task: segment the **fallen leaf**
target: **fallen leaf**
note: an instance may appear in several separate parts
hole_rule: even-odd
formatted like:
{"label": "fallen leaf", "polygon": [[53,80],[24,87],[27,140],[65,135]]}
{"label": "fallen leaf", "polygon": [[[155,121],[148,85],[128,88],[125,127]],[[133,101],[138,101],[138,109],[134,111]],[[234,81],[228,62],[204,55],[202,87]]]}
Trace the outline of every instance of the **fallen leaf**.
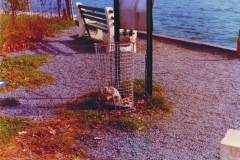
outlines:
{"label": "fallen leaf", "polygon": [[99,137],[94,137],[94,140],[101,140],[103,138]]}
{"label": "fallen leaf", "polygon": [[18,132],[19,135],[23,135],[28,133],[25,131],[21,131],[23,132]]}
{"label": "fallen leaf", "polygon": [[56,135],[56,131],[50,127],[48,125],[49,133],[52,135]]}

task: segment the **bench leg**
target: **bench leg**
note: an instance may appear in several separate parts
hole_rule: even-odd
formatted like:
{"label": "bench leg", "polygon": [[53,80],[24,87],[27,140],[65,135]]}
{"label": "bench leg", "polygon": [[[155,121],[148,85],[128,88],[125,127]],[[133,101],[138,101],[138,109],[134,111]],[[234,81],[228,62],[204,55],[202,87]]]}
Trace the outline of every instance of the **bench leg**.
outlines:
{"label": "bench leg", "polygon": [[85,35],[86,29],[86,28],[83,21],[80,11],[78,7],[78,5],[82,5],[82,3],[78,2],[75,3],[75,4],[77,12],[77,17],[79,29],[79,37],[83,37]]}
{"label": "bench leg", "polygon": [[93,35],[90,33],[92,38],[100,40],[103,40],[103,31],[99,29],[96,29],[96,33],[97,34]]}
{"label": "bench leg", "polygon": [[136,48],[137,44],[137,32],[138,31],[134,30],[133,31],[134,34],[131,36],[129,36],[131,44],[132,43],[134,43],[134,47],[133,52],[136,53],[137,51],[137,46]]}

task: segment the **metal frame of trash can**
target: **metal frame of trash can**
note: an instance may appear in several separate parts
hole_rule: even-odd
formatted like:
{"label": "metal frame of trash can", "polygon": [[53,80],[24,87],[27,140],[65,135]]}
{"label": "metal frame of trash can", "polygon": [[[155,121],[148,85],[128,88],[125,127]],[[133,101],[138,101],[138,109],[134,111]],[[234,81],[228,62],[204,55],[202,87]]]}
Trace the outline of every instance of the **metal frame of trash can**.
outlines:
{"label": "metal frame of trash can", "polygon": [[95,46],[96,53],[97,59],[97,72],[98,86],[99,90],[103,89],[105,87],[113,87],[118,90],[121,96],[121,101],[116,102],[115,100],[111,101],[114,103],[106,103],[103,105],[107,106],[111,106],[116,110],[125,110],[123,111],[135,109],[134,108],[134,99],[133,90],[134,70],[133,72],[134,66],[134,44],[132,43],[121,43],[123,44],[117,43],[106,44],[104,43],[96,43]]}

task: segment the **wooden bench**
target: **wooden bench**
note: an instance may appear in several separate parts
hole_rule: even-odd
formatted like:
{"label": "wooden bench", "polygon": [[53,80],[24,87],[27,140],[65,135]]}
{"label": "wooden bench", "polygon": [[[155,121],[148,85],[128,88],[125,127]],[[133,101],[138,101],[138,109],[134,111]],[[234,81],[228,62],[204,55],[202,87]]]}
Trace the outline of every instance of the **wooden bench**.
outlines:
{"label": "wooden bench", "polygon": [[[113,43],[115,42],[114,35],[114,12],[112,7],[98,8],[96,7],[86,6],[79,2],[76,2],[77,15],[79,30],[79,37],[81,37],[85,36],[86,31],[89,36],[89,37],[97,39],[103,39],[103,31],[108,32],[108,39],[109,43]],[[135,30],[128,30],[120,29],[120,32],[119,30],[121,36],[128,36],[130,40],[130,42],[134,43],[134,51],[136,54],[136,45],[137,31]],[[94,35],[89,32],[89,28],[93,28],[96,29],[96,34]]]}

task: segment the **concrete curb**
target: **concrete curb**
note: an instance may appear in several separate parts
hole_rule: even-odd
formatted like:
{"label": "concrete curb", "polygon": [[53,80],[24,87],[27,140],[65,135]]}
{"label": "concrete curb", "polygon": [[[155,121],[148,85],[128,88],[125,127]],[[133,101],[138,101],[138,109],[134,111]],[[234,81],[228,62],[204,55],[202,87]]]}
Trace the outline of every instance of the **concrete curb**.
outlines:
{"label": "concrete curb", "polygon": [[[154,34],[153,32],[153,39],[162,40],[167,42],[171,42],[188,46],[198,48],[209,49],[218,50],[216,51],[226,52],[235,55],[235,56],[239,54],[237,54],[237,49],[213,44],[199,41],[186,39],[182,38],[180,38],[169,36],[158,34]],[[140,31],[138,31],[138,36],[141,37],[146,37],[146,32]]]}

